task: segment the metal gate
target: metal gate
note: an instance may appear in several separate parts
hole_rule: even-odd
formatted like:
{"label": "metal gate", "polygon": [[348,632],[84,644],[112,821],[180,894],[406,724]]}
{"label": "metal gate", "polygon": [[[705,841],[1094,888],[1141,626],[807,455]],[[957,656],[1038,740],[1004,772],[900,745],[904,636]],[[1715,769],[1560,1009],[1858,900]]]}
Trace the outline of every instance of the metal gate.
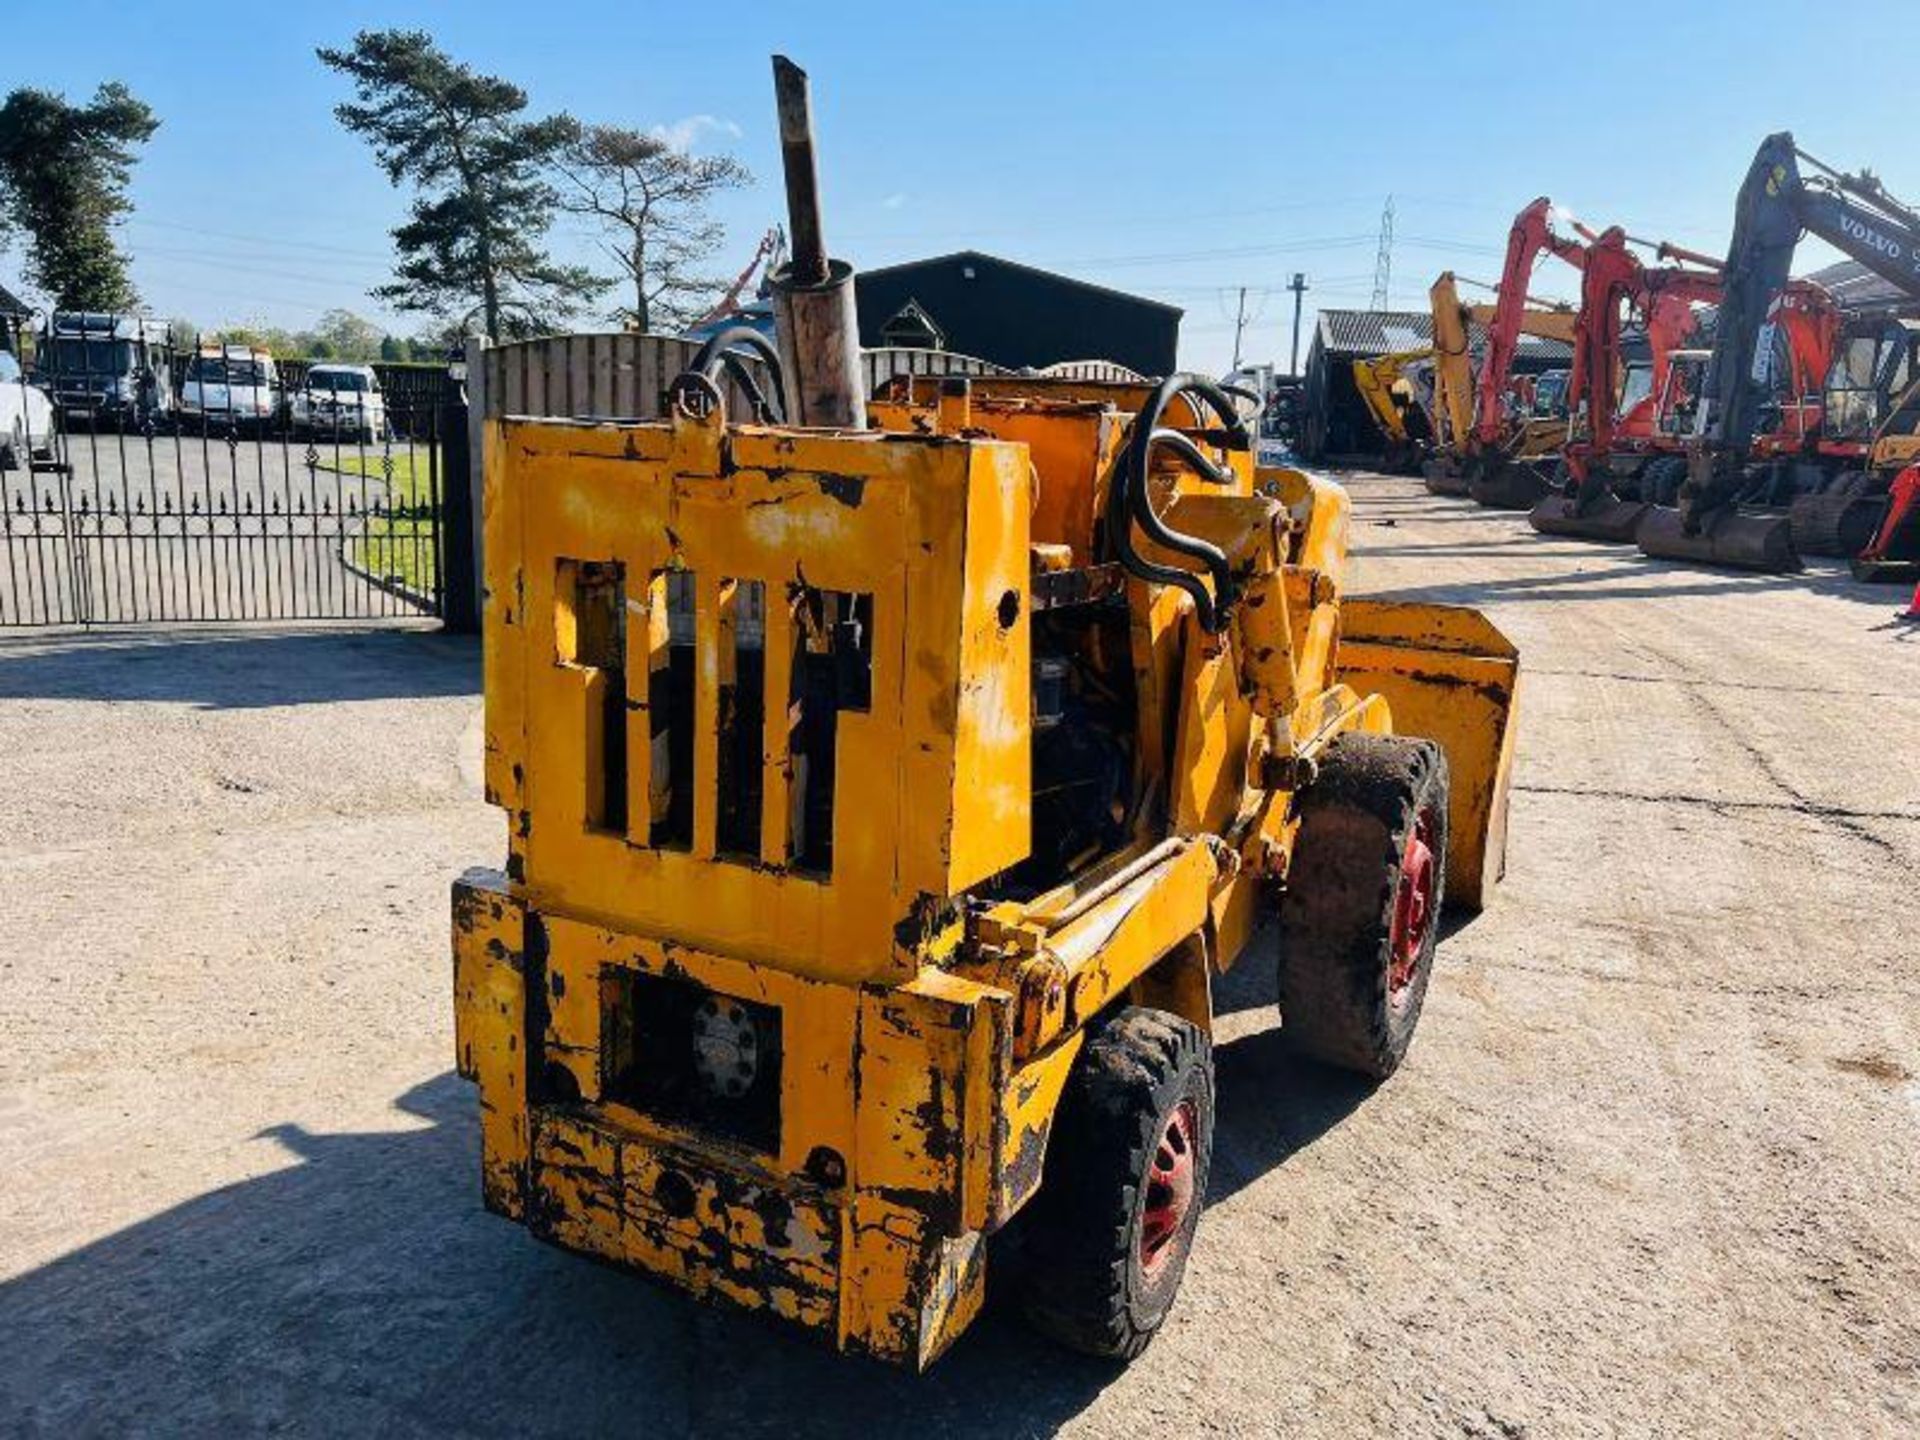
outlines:
{"label": "metal gate", "polygon": [[369,619],[442,615],[445,610],[447,429],[465,430],[445,369],[428,370],[416,384],[384,385],[372,366],[266,365],[222,347],[194,346],[183,355],[136,337],[92,338],[60,355],[60,337],[44,337],[30,378],[0,356],[0,627],[156,622]]}

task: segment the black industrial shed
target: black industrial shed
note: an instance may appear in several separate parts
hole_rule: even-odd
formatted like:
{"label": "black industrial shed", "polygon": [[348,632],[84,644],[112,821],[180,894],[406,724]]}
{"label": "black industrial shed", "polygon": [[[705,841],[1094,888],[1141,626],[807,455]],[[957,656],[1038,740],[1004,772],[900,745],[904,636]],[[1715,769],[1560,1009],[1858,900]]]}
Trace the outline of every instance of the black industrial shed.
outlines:
{"label": "black industrial shed", "polygon": [[[1329,310],[1320,311],[1303,374],[1302,450],[1310,460],[1378,457],[1384,441],[1354,383],[1352,361],[1432,345],[1432,318],[1428,312]],[[1514,367],[1516,373],[1531,374],[1571,365],[1571,348],[1561,341],[1523,334],[1519,338]],[[1484,329],[1475,321],[1469,325],[1469,339],[1476,356],[1484,346]]]}
{"label": "black industrial shed", "polygon": [[1146,375],[1164,375],[1175,369],[1180,308],[968,249],[944,256],[857,272],[856,285],[862,346],[917,345],[975,356],[1009,368],[1038,368],[1068,360],[1111,360]]}

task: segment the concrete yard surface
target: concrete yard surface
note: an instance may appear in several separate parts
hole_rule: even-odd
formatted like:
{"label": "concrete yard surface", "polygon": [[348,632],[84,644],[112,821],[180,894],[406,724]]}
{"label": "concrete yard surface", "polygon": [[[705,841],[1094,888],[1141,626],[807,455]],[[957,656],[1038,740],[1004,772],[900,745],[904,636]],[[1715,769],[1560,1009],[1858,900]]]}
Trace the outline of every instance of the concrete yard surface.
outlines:
{"label": "concrete yard surface", "polygon": [[0,640],[0,1153],[0,1431],[11,1434],[254,1432],[549,1435],[960,1434],[1912,1435],[1920,1429],[1920,626],[1895,618],[1906,592],[1854,585],[1837,566],[1777,578],[1701,570],[1532,534],[1522,518],[1428,496],[1415,481],[1355,476],[1358,591],[1480,604],[1522,649],[1525,675],[1508,878],[1492,909],[1449,933],[1409,1063],[1378,1090],[1285,1059],[1275,1024],[1270,952],[1252,955],[1225,986],[1215,1046],[1221,1099],[1212,1191],[1182,1296],[1163,1335],[1125,1370],[1055,1350],[996,1308],[925,1378],[896,1374],[544,1247],[479,1207],[475,1092],[452,1074],[448,884],[466,865],[500,862],[505,822],[479,801],[478,647],[419,629],[218,627],[17,634]]}

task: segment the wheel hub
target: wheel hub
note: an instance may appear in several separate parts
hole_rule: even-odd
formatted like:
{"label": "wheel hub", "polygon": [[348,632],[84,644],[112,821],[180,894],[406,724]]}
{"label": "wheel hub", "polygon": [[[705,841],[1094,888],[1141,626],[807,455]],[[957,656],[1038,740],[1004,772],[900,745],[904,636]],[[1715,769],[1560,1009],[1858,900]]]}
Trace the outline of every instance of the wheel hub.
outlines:
{"label": "wheel hub", "polygon": [[1149,1278],[1159,1274],[1179,1247],[1195,1194],[1196,1111],[1192,1100],[1182,1100],[1167,1117],[1147,1172],[1145,1202],[1138,1247],[1141,1269]]}
{"label": "wheel hub", "polygon": [[1398,888],[1395,895],[1391,936],[1388,987],[1389,1002],[1397,1008],[1404,1006],[1410,996],[1424,950],[1435,919],[1436,860],[1432,843],[1438,820],[1431,808],[1420,811],[1403,851]]}

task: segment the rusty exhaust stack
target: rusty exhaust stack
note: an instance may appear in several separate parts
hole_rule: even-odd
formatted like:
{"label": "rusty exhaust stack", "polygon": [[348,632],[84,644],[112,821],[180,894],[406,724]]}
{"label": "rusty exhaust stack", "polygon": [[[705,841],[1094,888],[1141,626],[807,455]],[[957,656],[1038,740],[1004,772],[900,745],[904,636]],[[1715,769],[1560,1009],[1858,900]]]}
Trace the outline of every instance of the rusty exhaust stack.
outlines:
{"label": "rusty exhaust stack", "polygon": [[813,427],[865,429],[865,403],[852,266],[829,257],[824,240],[807,73],[779,54],[772,61],[793,252],[791,259],[772,276],[778,343],[787,384],[786,413],[792,424]]}

